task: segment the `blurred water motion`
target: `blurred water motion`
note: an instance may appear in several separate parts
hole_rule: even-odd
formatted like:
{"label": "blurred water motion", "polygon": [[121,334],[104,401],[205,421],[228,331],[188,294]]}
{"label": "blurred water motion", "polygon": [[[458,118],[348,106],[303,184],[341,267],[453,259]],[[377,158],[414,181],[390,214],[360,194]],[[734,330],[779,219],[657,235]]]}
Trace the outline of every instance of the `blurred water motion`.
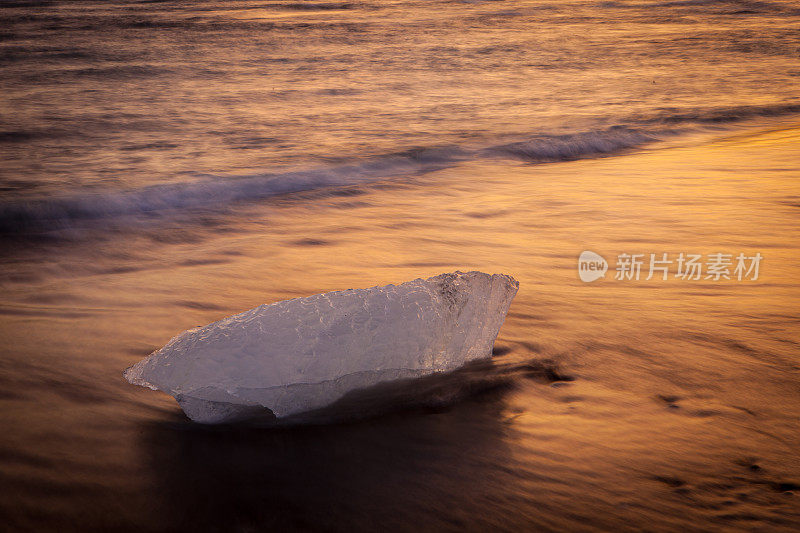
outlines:
{"label": "blurred water motion", "polygon": [[[796,56],[798,8],[792,2],[507,2],[124,3],[15,2],[1,7],[2,127],[0,134],[0,314],[0,428],[0,516],[11,530],[401,530],[794,530],[800,518],[800,404],[798,246],[800,127]],[[120,372],[181,331],[260,304],[330,290],[381,285],[458,269],[511,273],[522,283],[489,364],[434,387],[403,411],[343,424],[269,430],[254,428],[209,429],[188,423],[171,397],[129,386]],[[614,280],[613,261],[620,254],[709,253],[763,254],[759,280]],[[602,255],[613,265],[604,279],[585,284],[578,279],[577,258],[586,249]]]}

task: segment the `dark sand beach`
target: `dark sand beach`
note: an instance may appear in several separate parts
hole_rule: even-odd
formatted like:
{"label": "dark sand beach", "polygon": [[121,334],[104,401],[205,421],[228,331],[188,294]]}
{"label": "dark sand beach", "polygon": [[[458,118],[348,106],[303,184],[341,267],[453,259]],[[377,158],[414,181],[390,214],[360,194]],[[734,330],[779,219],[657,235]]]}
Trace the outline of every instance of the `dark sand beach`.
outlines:
{"label": "dark sand beach", "polygon": [[[540,167],[477,165],[431,175],[424,197],[406,182],[387,182],[324,198],[310,211],[305,197],[289,195],[244,212],[238,231],[198,230],[203,242],[160,242],[151,236],[125,235],[103,245],[52,246],[46,263],[22,256],[4,266],[3,323],[3,453],[4,513],[20,528],[258,529],[263,526],[320,529],[409,529],[422,522],[428,529],[694,529],[794,529],[798,519],[800,385],[798,381],[797,188],[793,164],[798,158],[797,123],[775,123],[737,133],[611,158]],[[509,385],[436,409],[418,409],[350,424],[275,430],[209,430],[188,421],[170,396],[130,386],[120,372],[179,332],[262,303],[336,289],[384,284],[455,269],[515,273],[521,285],[496,345],[495,368],[511,368]],[[758,281],[614,281],[613,277],[587,285],[577,278],[576,256],[586,248],[606,255],[644,251],[760,251],[765,257]],[[525,375],[524,366],[555,363],[561,376]]]}
{"label": "dark sand beach", "polygon": [[[4,118],[12,117],[3,138],[2,260],[0,268],[0,520],[8,531],[796,531],[800,522],[800,128],[795,64],[790,70],[792,4],[686,2],[647,9],[634,3],[572,4],[560,7],[504,2],[443,4],[442,12],[397,4],[305,9],[236,3],[229,11],[208,3],[206,11],[169,2],[92,8],[89,18],[74,13],[78,4],[58,3],[58,19],[25,6],[5,9],[8,73]],[[457,270],[512,274],[521,284],[488,362],[459,375],[426,401],[360,420],[282,428],[210,427],[189,422],[171,396],[128,384],[121,372],[183,331],[259,305],[328,291],[385,285]],[[689,279],[646,277],[649,254],[762,255],[757,279]],[[605,278],[587,284],[578,278],[578,255],[592,250],[610,263]],[[620,254],[644,254],[641,279],[614,279]],[[531,86],[513,76],[532,69],[541,75]],[[52,26],[68,38],[60,44],[44,42]]]}

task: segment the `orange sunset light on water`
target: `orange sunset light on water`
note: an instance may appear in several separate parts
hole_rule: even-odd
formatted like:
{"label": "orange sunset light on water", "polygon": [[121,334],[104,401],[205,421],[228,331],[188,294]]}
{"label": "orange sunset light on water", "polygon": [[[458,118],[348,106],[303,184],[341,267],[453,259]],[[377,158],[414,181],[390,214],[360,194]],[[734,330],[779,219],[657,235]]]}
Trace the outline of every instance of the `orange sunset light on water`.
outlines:
{"label": "orange sunset light on water", "polygon": [[[0,130],[0,339],[0,487],[0,519],[13,531],[219,531],[276,529],[282,531],[750,531],[792,531],[800,519],[798,328],[800,105],[796,65],[798,8],[793,2],[471,1],[295,1],[40,3],[25,0],[0,7],[2,123]],[[340,290],[380,287],[457,271],[512,275],[520,284],[489,357],[454,370],[360,388],[350,374],[322,383],[298,380],[284,367],[286,398],[304,386],[342,394],[301,424],[276,418],[211,426],[190,420],[170,394],[132,386],[121,374],[181,333],[265,304]],[[211,340],[200,338],[187,354],[224,386],[210,392],[177,375],[182,395],[216,405],[207,393],[240,399],[260,388],[228,379],[238,349],[267,368],[277,347],[232,346],[208,362]],[[325,330],[327,314],[289,329],[318,332],[301,355],[336,375],[337,364],[322,347],[341,343],[347,319]],[[382,363],[388,340],[363,335],[382,371],[414,371]],[[584,252],[602,273],[581,279],[579,260]],[[686,256],[698,258],[698,278],[678,275]],[[411,343],[426,336],[399,323],[395,337]],[[758,260],[758,273],[735,271],[739,257]],[[621,265],[633,255],[642,261],[638,279]],[[730,257],[725,275],[713,276],[713,258]],[[648,272],[653,258],[664,259],[665,271]]]}

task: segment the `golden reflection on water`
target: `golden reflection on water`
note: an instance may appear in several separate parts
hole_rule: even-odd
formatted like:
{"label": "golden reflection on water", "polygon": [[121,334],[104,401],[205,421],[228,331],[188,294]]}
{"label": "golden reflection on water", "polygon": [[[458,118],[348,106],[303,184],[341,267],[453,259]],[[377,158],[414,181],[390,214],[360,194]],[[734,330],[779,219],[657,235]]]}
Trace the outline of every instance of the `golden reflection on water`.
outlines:
{"label": "golden reflection on water", "polygon": [[[800,283],[800,195],[796,7],[790,2],[443,2],[240,2],[90,4],[49,2],[44,10],[23,1],[3,6],[0,165],[0,296],[0,524],[22,530],[259,530],[263,529],[432,530],[794,530],[800,522]],[[497,341],[493,370],[522,369],[548,359],[567,380],[530,379],[518,371],[511,386],[434,412],[408,412],[352,424],[270,431],[240,428],[209,431],[185,421],[172,397],[128,385],[122,370],[184,330],[261,304],[326,291],[395,283],[457,269],[512,273],[522,284]],[[619,253],[763,254],[758,281],[615,281],[613,267]],[[613,265],[604,279],[587,285],[577,278],[577,257],[584,249],[599,253]],[[265,198],[299,181],[312,191]],[[743,124],[741,120],[792,115],[796,117]],[[345,187],[322,189],[326,175]],[[502,150],[522,140],[523,150]]]}
{"label": "golden reflection on water", "polygon": [[[512,273],[521,285],[496,345],[509,350],[498,362],[554,359],[575,381],[550,384],[523,380],[493,405],[492,422],[480,430],[465,418],[426,419],[422,426],[445,450],[458,444],[445,436],[490,430],[483,463],[461,466],[482,477],[482,496],[499,499],[529,518],[531,500],[557,518],[537,519],[551,527],[570,527],[589,516],[602,528],[657,521],[678,528],[702,520],[724,524],[726,512],[778,524],[798,514],[783,490],[800,478],[796,452],[800,445],[798,367],[800,287],[798,283],[798,124],[771,124],[744,134],[691,139],[622,156],[547,165],[471,163],[426,176],[424,189],[411,181],[391,181],[328,195],[289,195],[258,205],[244,206],[232,221],[187,233],[181,226],[147,229],[104,242],[102,247],[81,245],[51,253],[48,264],[20,261],[6,266],[1,338],[37,364],[27,372],[59,382],[65,359],[76,362],[75,389],[42,391],[41,400],[58,405],[58,395],[69,394],[88,407],[45,412],[36,403],[4,416],[21,444],[38,439],[46,450],[50,421],[85,427],[84,438],[108,450],[108,468],[125,468],[135,453],[160,457],[175,441],[137,453],[116,440],[137,431],[130,423],[152,424],[178,414],[172,398],[124,384],[120,371],[181,331],[263,303],[330,290],[380,285],[457,269]],[[577,277],[577,256],[592,249],[612,262],[619,253],[760,253],[764,256],[758,281],[615,281],[611,270],[604,280],[585,285]],[[251,453],[264,435],[231,443],[212,436],[198,437],[212,453]],[[59,452],[79,471],[95,461],[78,446]],[[166,484],[176,483],[146,469],[138,474]],[[395,435],[403,445],[422,453],[426,446]],[[179,468],[195,469],[204,459],[195,455]],[[91,422],[112,419],[113,434]],[[350,439],[335,431],[317,439]],[[437,433],[436,419],[455,426]],[[224,469],[233,486],[241,481],[239,475]],[[172,434],[159,431],[150,437],[160,442]],[[368,493],[373,479],[357,481]],[[21,467],[29,478],[44,475]],[[26,283],[8,281],[27,273]]]}

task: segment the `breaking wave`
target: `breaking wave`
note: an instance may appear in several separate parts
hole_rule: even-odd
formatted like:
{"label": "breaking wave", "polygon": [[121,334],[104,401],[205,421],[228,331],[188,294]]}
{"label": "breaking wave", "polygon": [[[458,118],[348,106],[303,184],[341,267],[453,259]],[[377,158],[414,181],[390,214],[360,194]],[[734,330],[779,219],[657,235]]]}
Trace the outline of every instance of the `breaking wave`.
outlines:
{"label": "breaking wave", "polygon": [[665,136],[665,132],[657,133],[621,128],[612,128],[603,132],[593,132],[536,138],[504,145],[492,148],[488,152],[502,153],[531,162],[555,162],[594,157],[615,153],[659,140]]}
{"label": "breaking wave", "polygon": [[135,190],[106,192],[85,192],[65,197],[25,201],[13,200],[0,204],[0,233],[5,236],[76,228],[97,221],[152,220],[179,212],[195,210],[222,211],[238,203],[261,200],[278,195],[364,184],[381,180],[422,174],[455,165],[464,161],[491,158],[519,159],[532,163],[556,162],[613,155],[707,125],[716,125],[760,117],[769,117],[800,112],[800,105],[764,107],[742,107],[701,112],[665,112],[645,118],[632,118],[633,127],[615,126],[602,130],[560,135],[537,135],[520,141],[479,148],[467,148],[455,146],[423,147],[360,161],[306,170],[238,176],[216,176],[202,175],[193,181],[154,185]]}
{"label": "breaking wave", "polygon": [[354,163],[302,171],[241,176],[205,176],[195,181],[155,185],[125,192],[91,193],[52,199],[0,204],[0,233],[59,230],[95,220],[125,217],[159,217],[181,210],[202,209],[223,209],[238,202],[255,201],[282,194],[356,185],[403,176],[422,174],[454,165],[465,160],[493,157],[511,157],[534,162],[556,162],[613,153],[657,140],[658,136],[632,130],[612,128],[606,131],[557,136],[543,136],[520,142],[478,149],[451,147],[418,148]]}

